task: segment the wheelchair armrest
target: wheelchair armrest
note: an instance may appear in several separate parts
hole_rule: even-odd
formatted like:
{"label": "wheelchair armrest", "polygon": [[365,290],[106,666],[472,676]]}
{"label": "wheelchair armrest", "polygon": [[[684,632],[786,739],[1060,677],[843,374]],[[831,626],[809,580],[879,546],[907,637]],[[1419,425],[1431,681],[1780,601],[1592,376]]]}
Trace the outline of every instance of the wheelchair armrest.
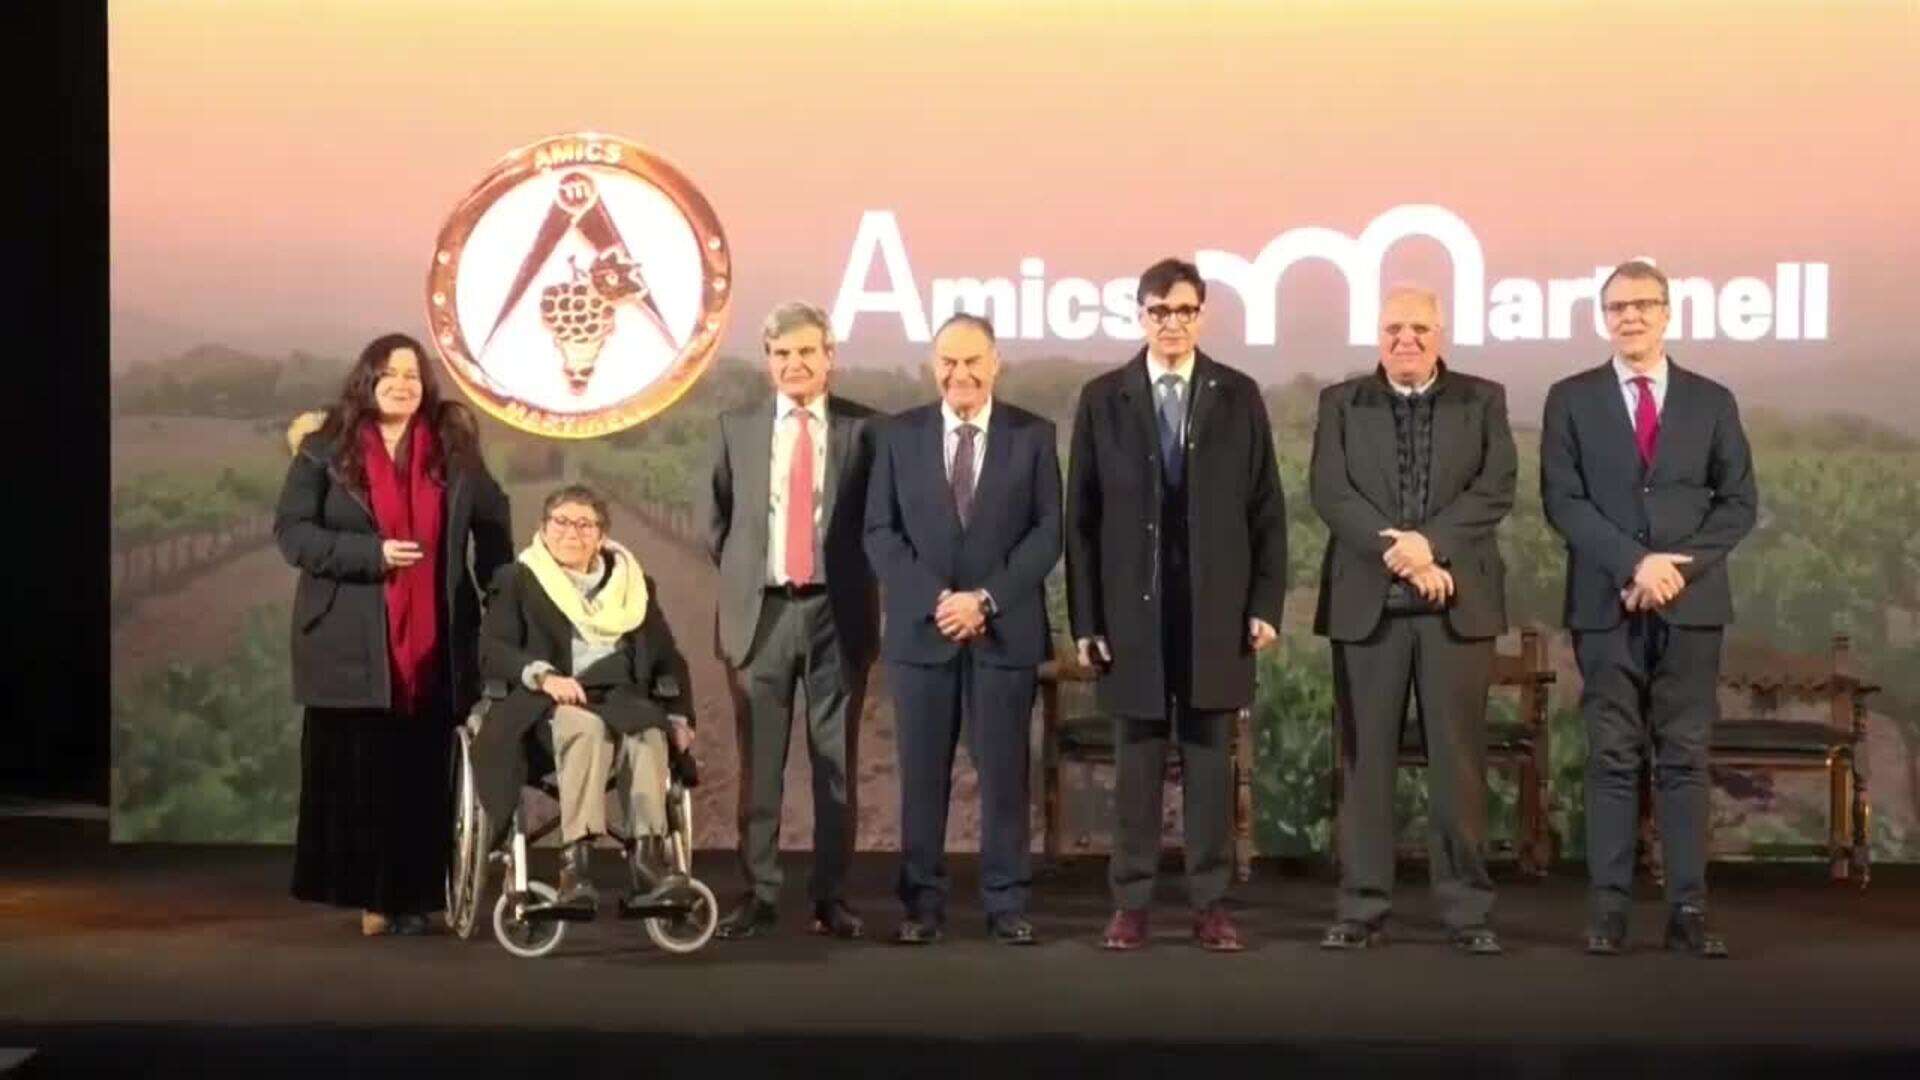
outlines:
{"label": "wheelchair armrest", "polygon": [[507,680],[501,679],[488,679],[483,681],[482,690],[483,700],[504,700],[509,694],[511,686]]}
{"label": "wheelchair armrest", "polygon": [[504,680],[490,679],[484,681],[482,687],[482,695],[475,703],[466,721],[465,725],[470,733],[477,735],[483,726],[485,718],[495,701],[503,700],[508,696],[509,684]]}

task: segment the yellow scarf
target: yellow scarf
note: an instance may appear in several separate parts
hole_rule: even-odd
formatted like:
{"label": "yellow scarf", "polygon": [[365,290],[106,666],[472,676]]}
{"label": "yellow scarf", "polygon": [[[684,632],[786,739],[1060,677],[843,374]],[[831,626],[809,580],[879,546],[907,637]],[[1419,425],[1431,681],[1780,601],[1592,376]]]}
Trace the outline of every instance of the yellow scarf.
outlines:
{"label": "yellow scarf", "polygon": [[649,605],[645,577],[637,560],[627,548],[609,539],[602,541],[601,557],[612,561],[612,571],[604,587],[591,600],[586,598],[536,534],[531,544],[519,554],[518,561],[529,568],[549,598],[560,609],[583,639],[594,645],[608,646],[643,623]]}

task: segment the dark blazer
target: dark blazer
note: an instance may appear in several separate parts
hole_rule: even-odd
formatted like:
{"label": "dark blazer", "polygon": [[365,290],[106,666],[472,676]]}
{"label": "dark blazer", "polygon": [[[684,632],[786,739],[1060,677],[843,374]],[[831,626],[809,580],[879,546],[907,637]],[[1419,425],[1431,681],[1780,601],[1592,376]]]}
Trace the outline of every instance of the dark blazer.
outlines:
{"label": "dark blazer", "polygon": [[[302,706],[337,708],[388,708],[391,695],[381,538],[366,493],[349,487],[337,474],[335,443],[316,434],[304,439],[292,460],[276,508],[273,534],[286,560],[300,570],[292,611],[292,684],[295,701]],[[475,640],[480,621],[480,599],[476,581],[485,582],[512,558],[509,501],[485,468],[449,470],[443,517],[441,640],[454,715],[464,716],[479,695]]]}
{"label": "dark blazer", "polygon": [[1664,612],[1667,621],[1677,626],[1714,627],[1732,622],[1733,612],[1725,558],[1755,524],[1758,499],[1750,452],[1733,395],[1723,385],[1669,362],[1669,379],[1654,462],[1643,476],[1630,416],[1611,361],[1555,383],[1546,398],[1541,447],[1541,492],[1546,516],[1568,545],[1565,623],[1574,630],[1607,630],[1625,617],[1619,593],[1631,580],[1640,558],[1651,552],[1686,554],[1694,559],[1680,568],[1689,584]]}
{"label": "dark blazer", "polygon": [[[1310,474],[1312,502],[1329,529],[1314,630],[1339,642],[1367,639],[1383,615],[1392,574],[1381,560],[1391,542],[1378,533],[1395,525],[1399,515],[1398,439],[1391,405],[1394,392],[1379,371],[1325,388],[1320,395]],[[1491,638],[1505,631],[1504,566],[1496,539],[1496,527],[1513,507],[1518,462],[1501,385],[1442,367],[1433,388],[1432,451],[1427,518],[1416,527],[1455,580],[1456,595],[1444,614],[1452,631],[1464,638]]]}
{"label": "dark blazer", "polygon": [[555,706],[552,698],[526,687],[522,675],[537,660],[581,681],[591,708],[615,733],[630,734],[667,725],[670,713],[685,716],[690,724],[696,721],[687,663],[677,647],[651,577],[647,582],[649,597],[645,621],[622,637],[613,652],[581,672],[572,671],[572,625],[526,566],[517,562],[502,568],[494,580],[480,637],[480,669],[492,700],[472,752],[478,794],[494,822],[504,823],[525,780],[524,738],[539,723],[549,718]]}
{"label": "dark blazer", "polygon": [[[697,487],[697,520],[703,524],[707,553],[720,571],[720,595],[716,613],[719,652],[729,665],[739,670],[749,663],[767,577],[771,450],[775,408],[772,396],[763,396],[752,404],[720,414],[711,449],[708,482]],[[824,532],[822,566],[838,641],[850,670],[864,670],[872,662],[878,639],[878,590],[862,541],[867,485],[873,458],[873,427],[880,415],[865,405],[830,395],[827,400],[828,434],[827,468],[822,483]]]}
{"label": "dark blazer", "polygon": [[932,617],[940,591],[986,589],[998,607],[983,636],[966,645],[980,662],[1006,667],[1034,667],[1051,655],[1044,582],[1061,553],[1060,477],[1053,423],[998,399],[993,404],[968,527],[960,525],[946,473],[940,403],[910,409],[885,422],[879,432],[866,509],[865,548],[882,582],[885,617],[881,656],[891,662],[936,665],[954,658],[961,647],[941,635]]}
{"label": "dark blazer", "polygon": [[[1068,474],[1066,564],[1073,637],[1106,636],[1115,661],[1097,685],[1101,709],[1117,715],[1160,716],[1165,710],[1166,680],[1162,644],[1163,597],[1161,577],[1162,480],[1155,408],[1143,348],[1126,365],[1092,379],[1082,390],[1075,418]],[[1191,580],[1192,708],[1214,710],[1241,708],[1252,701],[1255,659],[1247,638],[1247,619],[1255,616],[1280,629],[1287,574],[1287,540],[1283,496],[1265,404],[1253,379],[1200,353],[1196,356],[1187,429],[1187,522]]]}

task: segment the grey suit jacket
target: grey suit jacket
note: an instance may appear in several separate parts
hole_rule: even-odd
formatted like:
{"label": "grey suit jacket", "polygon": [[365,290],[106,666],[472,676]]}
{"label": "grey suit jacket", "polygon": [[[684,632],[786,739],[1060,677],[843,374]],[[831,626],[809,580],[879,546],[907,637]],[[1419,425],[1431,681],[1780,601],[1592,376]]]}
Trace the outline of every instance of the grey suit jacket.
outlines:
{"label": "grey suit jacket", "polygon": [[[768,581],[768,510],[771,491],[771,451],[775,408],[771,394],[720,415],[710,450],[708,482],[698,485],[696,515],[703,527],[707,550],[721,576],[716,628],[718,655],[737,670],[750,662],[762,601]],[[822,570],[837,638],[848,666],[862,670],[873,660],[878,638],[878,590],[861,543],[867,481],[873,459],[875,409],[829,394],[827,466],[822,483]]]}

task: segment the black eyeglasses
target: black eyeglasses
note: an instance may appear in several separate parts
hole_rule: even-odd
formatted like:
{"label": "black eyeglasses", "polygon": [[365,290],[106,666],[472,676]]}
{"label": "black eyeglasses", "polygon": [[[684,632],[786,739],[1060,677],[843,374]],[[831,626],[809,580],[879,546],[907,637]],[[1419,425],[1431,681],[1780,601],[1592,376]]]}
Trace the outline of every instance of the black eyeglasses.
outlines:
{"label": "black eyeglasses", "polygon": [[1169,306],[1164,304],[1157,304],[1144,308],[1148,319],[1156,324],[1165,325],[1170,319],[1176,321],[1181,325],[1189,325],[1197,318],[1201,311],[1200,306],[1190,305]]}
{"label": "black eyeglasses", "polygon": [[1619,317],[1623,315],[1630,309],[1643,316],[1665,307],[1667,302],[1661,299],[1638,299],[1632,300],[1607,302],[1602,306],[1608,316]]}
{"label": "black eyeglasses", "polygon": [[602,528],[597,520],[590,519],[576,519],[551,516],[546,521],[558,531],[571,531],[582,535],[596,533]]}

